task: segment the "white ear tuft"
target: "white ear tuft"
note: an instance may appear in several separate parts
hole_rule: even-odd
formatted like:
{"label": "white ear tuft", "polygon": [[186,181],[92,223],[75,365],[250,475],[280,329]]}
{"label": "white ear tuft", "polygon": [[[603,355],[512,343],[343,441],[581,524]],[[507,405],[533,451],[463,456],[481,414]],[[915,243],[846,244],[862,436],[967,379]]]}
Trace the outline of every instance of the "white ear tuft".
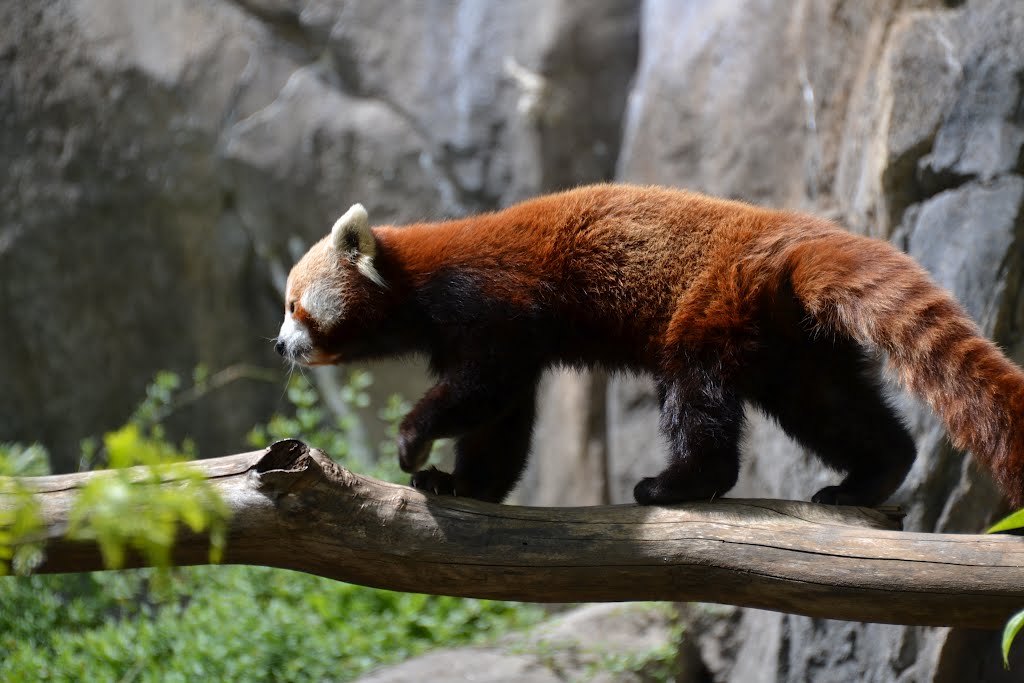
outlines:
{"label": "white ear tuft", "polygon": [[352,206],[346,213],[337,220],[332,229],[330,242],[334,249],[347,255],[355,260],[357,270],[379,286],[386,289],[388,286],[377,270],[374,264],[374,258],[376,254],[376,240],[369,225],[367,212],[363,206],[357,203]]}
{"label": "white ear tuft", "polygon": [[367,212],[361,204],[357,203],[350,207],[335,223],[331,232],[331,243],[336,250],[356,255],[369,256],[372,260],[376,250],[376,242],[369,225]]}

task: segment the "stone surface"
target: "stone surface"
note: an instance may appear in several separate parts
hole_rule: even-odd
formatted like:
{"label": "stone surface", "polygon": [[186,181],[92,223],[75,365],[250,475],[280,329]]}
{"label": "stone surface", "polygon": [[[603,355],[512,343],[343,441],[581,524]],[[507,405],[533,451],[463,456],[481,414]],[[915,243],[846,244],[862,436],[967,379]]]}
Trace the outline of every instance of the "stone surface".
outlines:
{"label": "stone surface", "polygon": [[[851,228],[876,237],[889,237],[907,206],[919,198],[918,165],[921,158],[931,147],[944,114],[950,108],[964,71],[957,57],[961,40],[956,24],[946,12],[918,11],[895,17],[884,43],[882,34],[876,36],[881,57],[877,64],[868,61],[869,67],[850,105],[861,109],[854,111],[839,149],[836,195]],[[923,82],[930,84],[927,88],[914,86]]]}
{"label": "stone surface", "polygon": [[[214,369],[237,363],[265,364],[271,307],[244,228],[223,210],[227,202],[212,164],[220,121],[231,107],[232,91],[224,85],[246,67],[246,46],[261,37],[236,8],[228,4],[103,2],[4,3],[0,11],[0,104],[2,163],[0,188],[0,439],[40,440],[52,449],[58,470],[77,465],[78,439],[121,423],[142,396],[144,386],[156,371],[166,367],[188,374],[199,361]],[[216,393],[178,418],[201,445],[215,450],[242,447],[241,435],[273,405],[281,386],[245,380]]]}
{"label": "stone surface", "polygon": [[907,252],[926,268],[939,283],[951,290],[970,315],[988,335],[1007,342],[1007,317],[1016,306],[1020,281],[1021,256],[1020,249],[1021,232],[1024,228],[1024,178],[1017,175],[1003,175],[990,182],[972,182],[938,194],[919,204],[908,230]]}
{"label": "stone surface", "polygon": [[[166,367],[188,376],[199,361],[214,369],[238,363],[271,369],[278,379],[235,383],[174,416],[172,432],[194,436],[204,454],[243,450],[243,435],[279,402],[284,375],[267,341],[279,327],[280,287],[291,261],[355,200],[367,205],[375,222],[438,218],[497,207],[518,197],[612,176],[627,91],[636,60],[638,12],[630,0],[603,0],[585,5],[569,2],[350,3],[337,1],[64,0],[0,4],[0,201],[0,440],[39,440],[52,449],[58,471],[76,466],[78,439],[123,423],[155,372]],[[382,396],[397,388],[413,398],[423,389],[422,372],[380,368]]]}
{"label": "stone surface", "polygon": [[1011,3],[994,3],[990,10],[970,13],[971,19],[963,23],[963,37],[958,51],[949,58],[961,65],[963,84],[945,115],[930,153],[921,160],[922,181],[931,191],[972,178],[989,181],[1001,174],[1024,170],[1024,53],[1020,46],[1020,37],[1024,31],[1024,15]]}
{"label": "stone surface", "polygon": [[609,459],[607,467],[609,496],[612,503],[634,503],[633,488],[642,478],[655,475],[665,467],[667,455],[667,445],[660,431],[657,399],[652,382],[647,378],[625,375],[612,377],[607,390],[607,419]]}
{"label": "stone surface", "polygon": [[608,461],[604,422],[606,413],[605,398],[607,379],[602,372],[555,371],[545,375],[538,393],[539,413],[535,424],[529,464],[522,480],[509,499],[518,504],[544,506],[575,506],[603,504],[609,502],[607,465]]}
{"label": "stone surface", "polygon": [[597,683],[640,683],[645,680],[642,672],[634,672],[615,663],[627,657],[640,658],[670,646],[671,611],[666,605],[654,606],[641,603],[628,605],[600,604],[582,606],[534,628],[525,636],[512,636],[491,647],[460,648],[436,651],[378,671],[359,679],[359,683],[419,683],[423,681],[475,681],[479,683],[553,683],[570,680],[585,680]]}
{"label": "stone surface", "polygon": [[471,681],[477,683],[513,683],[520,681],[527,683],[557,683],[563,680],[558,674],[540,664],[532,657],[488,650],[481,648],[468,648],[461,650],[445,650],[435,651],[358,679],[359,683],[421,683],[425,681]]}
{"label": "stone surface", "polygon": [[548,188],[607,178],[614,163],[626,93],[636,60],[637,5],[629,0],[605,0],[584,5],[538,0],[516,3],[485,2],[425,3],[408,0],[386,4],[348,3],[330,26],[329,46],[344,83],[353,93],[385,102],[422,133],[421,163],[435,173],[445,212],[463,212],[492,208]]}

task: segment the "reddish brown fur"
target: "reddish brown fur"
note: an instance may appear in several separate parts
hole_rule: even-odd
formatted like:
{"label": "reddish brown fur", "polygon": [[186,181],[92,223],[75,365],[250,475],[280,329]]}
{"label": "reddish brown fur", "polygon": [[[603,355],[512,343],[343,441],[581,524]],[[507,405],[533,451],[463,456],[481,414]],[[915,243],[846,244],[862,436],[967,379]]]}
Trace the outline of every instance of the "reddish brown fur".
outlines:
{"label": "reddish brown fur", "polygon": [[[295,299],[314,282],[330,278],[347,311],[341,323],[315,334],[317,348],[341,360],[411,352],[427,353],[440,381],[402,424],[403,465],[415,469],[432,439],[444,436],[464,437],[455,475],[419,473],[413,482],[436,490],[501,499],[526,461],[521,438],[507,465],[480,465],[512,431],[529,433],[536,377],[548,364],[595,365],[651,372],[659,382],[665,430],[674,451],[669,470],[637,486],[638,501],[660,502],[721,494],[735,481],[740,400],[753,401],[778,418],[785,429],[817,449],[828,463],[849,473],[843,485],[818,493],[825,501],[878,503],[892,491],[908,469],[914,446],[871,383],[859,377],[860,347],[885,351],[901,381],[938,411],[958,447],[972,450],[994,473],[1014,505],[1024,505],[1024,439],[1018,426],[1024,405],[1024,374],[981,334],[948,293],[933,284],[921,267],[886,243],[853,235],[822,219],[655,187],[599,185],[537,198],[502,211],[444,223],[374,228],[379,250],[374,262],[389,288],[376,287],[321,242],[291,273],[289,298]],[[829,360],[830,344],[840,356],[830,370],[842,392],[822,397],[827,404],[842,407],[845,396],[856,397],[855,417],[884,422],[885,438],[894,441],[891,464],[865,454],[862,464],[836,444],[845,427],[830,421],[825,431],[785,405],[787,378],[792,375],[810,411],[821,388],[806,358]],[[704,487],[692,482],[700,475],[718,479]],[[481,494],[489,477],[502,480]]]}

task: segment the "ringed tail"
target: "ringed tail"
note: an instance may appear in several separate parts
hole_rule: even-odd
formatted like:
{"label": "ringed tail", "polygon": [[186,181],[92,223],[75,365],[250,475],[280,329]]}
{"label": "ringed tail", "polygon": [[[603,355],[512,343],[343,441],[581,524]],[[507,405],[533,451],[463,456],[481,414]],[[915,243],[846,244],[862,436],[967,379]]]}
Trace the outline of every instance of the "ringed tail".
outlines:
{"label": "ringed tail", "polygon": [[1015,509],[1024,507],[1024,372],[987,339],[950,293],[937,285],[920,265],[888,243],[831,229],[807,240],[791,241],[784,251],[794,293],[821,329],[848,337],[865,346],[884,352],[902,385],[925,400],[944,422],[954,447],[969,451],[989,469]]}

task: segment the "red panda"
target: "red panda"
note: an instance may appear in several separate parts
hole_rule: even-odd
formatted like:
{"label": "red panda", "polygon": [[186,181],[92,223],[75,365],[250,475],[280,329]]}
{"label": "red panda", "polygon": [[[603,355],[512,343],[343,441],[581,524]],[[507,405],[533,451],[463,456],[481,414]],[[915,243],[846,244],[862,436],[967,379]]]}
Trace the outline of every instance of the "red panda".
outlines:
{"label": "red panda", "polygon": [[[497,212],[432,224],[369,228],[365,210],[357,204],[295,266],[288,277],[285,320],[275,346],[290,361],[311,365],[423,353],[437,381],[399,426],[399,461],[419,489],[500,502],[516,483],[527,461],[538,380],[544,368],[556,365],[648,373],[655,379],[671,461],[659,475],[640,480],[633,493],[641,505],[720,497],[736,483],[739,467],[739,441],[745,401],[767,413],[792,437],[845,477],[813,495],[813,502],[875,506],[888,498],[903,481],[916,454],[914,441],[864,365],[880,351],[901,383],[926,401],[944,421],[955,447],[970,451],[989,467],[1014,506],[1024,506],[1024,373],[987,340],[949,294],[935,284],[918,264],[886,242],[851,234],[824,219],[657,187],[596,185],[536,198]],[[434,439],[457,438],[454,471],[423,470]]]}

